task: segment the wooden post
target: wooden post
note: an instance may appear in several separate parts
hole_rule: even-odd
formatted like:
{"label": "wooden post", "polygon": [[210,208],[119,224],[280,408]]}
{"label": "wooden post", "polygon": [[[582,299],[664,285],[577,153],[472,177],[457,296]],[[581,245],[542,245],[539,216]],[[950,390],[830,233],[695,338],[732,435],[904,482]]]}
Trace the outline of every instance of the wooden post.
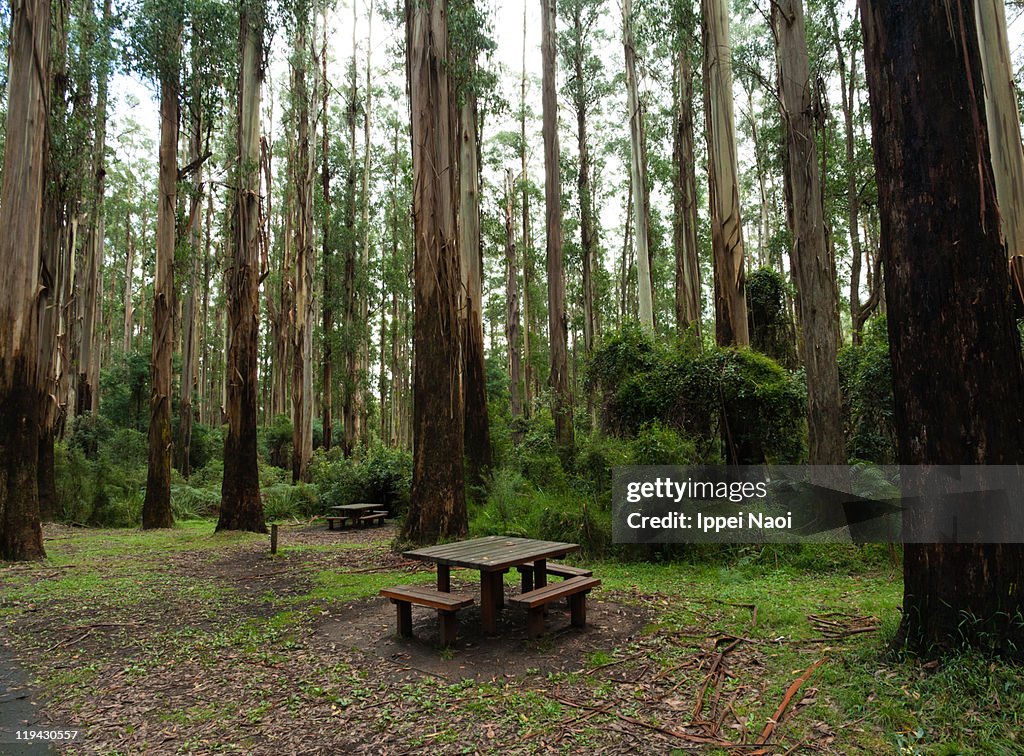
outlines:
{"label": "wooden post", "polygon": [[584,627],[586,624],[586,598],[587,592],[580,592],[569,597],[571,617],[571,625],[575,627]]}
{"label": "wooden post", "polygon": [[278,524],[271,524],[270,541],[270,550],[271,554],[277,554],[278,536]]}
{"label": "wooden post", "polygon": [[397,606],[397,627],[398,635],[402,637],[412,637],[411,603],[407,601],[397,601],[393,599],[392,602]]}
{"label": "wooden post", "polygon": [[438,613],[440,646],[445,647],[449,647],[455,643],[457,632],[457,620],[455,611],[440,611],[439,609]]}
{"label": "wooden post", "polygon": [[437,569],[437,589],[438,591],[447,593],[451,591],[450,584],[450,567],[447,565],[438,564]]}

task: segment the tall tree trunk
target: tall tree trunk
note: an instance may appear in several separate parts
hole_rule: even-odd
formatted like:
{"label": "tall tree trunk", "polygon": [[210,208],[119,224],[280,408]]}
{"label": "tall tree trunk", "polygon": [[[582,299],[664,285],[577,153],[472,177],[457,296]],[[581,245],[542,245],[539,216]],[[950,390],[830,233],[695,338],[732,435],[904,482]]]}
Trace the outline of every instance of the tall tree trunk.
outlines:
{"label": "tall tree trunk", "polygon": [[257,457],[257,405],[256,370],[258,352],[259,210],[260,109],[261,89],[265,74],[264,37],[267,10],[263,0],[241,0],[239,23],[239,42],[240,58],[237,109],[237,168],[233,218],[234,241],[231,260],[225,276],[227,299],[229,341],[226,370],[226,407],[228,419],[228,430],[225,441],[221,507],[217,530],[266,531],[262,501],[260,497]]}
{"label": "tall tree trunk", "polygon": [[[159,181],[156,249],[156,270],[154,284],[152,345],[150,374],[151,384],[148,467],[146,490],[142,513],[143,529],[172,527],[173,521],[170,498],[170,480],[172,453],[171,420],[172,359],[173,351],[174,274],[173,270],[176,234],[178,124],[179,120],[178,96],[180,71],[169,66],[160,76],[160,120]],[[181,29],[170,30],[167,50],[177,50],[180,45]]]}
{"label": "tall tree trunk", "polygon": [[202,361],[201,372],[199,384],[199,396],[200,422],[207,424],[211,423],[207,400],[209,395],[208,386],[210,354],[210,339],[208,323],[210,289],[211,275],[210,268],[213,207],[213,189],[212,185],[207,193],[207,199],[203,253],[203,296],[200,322],[202,331],[201,345]]}
{"label": "tall tree trunk", "polygon": [[477,147],[477,119],[475,94],[470,91],[463,91],[459,116],[459,213],[458,220],[460,263],[463,291],[461,318],[463,332],[462,339],[464,407],[465,416],[464,433],[468,481],[475,486],[481,485],[491,464],[491,453],[487,404],[482,311],[482,252],[480,242],[480,216]]}
{"label": "tall tree trunk", "polygon": [[51,3],[47,0],[15,0],[11,5],[7,101],[3,180],[0,190],[0,261],[4,273],[5,289],[0,301],[0,458],[4,467],[0,479],[0,559],[13,561],[41,559],[45,557],[40,524],[37,475],[39,447],[40,411],[51,363],[38,357],[39,306],[47,303],[37,295],[40,283],[40,239],[44,185],[44,169],[50,81]]}
{"label": "tall tree trunk", "polygon": [[292,388],[293,422],[292,482],[310,482],[309,464],[312,456],[312,368],[313,284],[314,253],[313,246],[313,158],[310,142],[310,94],[306,79],[308,54],[309,4],[302,2],[296,8],[293,75],[293,98],[297,122],[297,137],[295,166],[292,172],[296,182],[296,255],[295,260],[293,350],[294,355]]}
{"label": "tall tree trunk", "polygon": [[[900,463],[911,465],[1020,465],[1024,446],[1024,388],[1019,337],[1013,318],[1009,279],[990,162],[977,34],[971,0],[864,0],[861,4],[881,221],[881,238]],[[895,644],[929,657],[962,645],[989,647],[1019,657],[1024,646],[1024,628],[1018,620],[1024,612],[1024,545],[1016,544],[905,544],[904,587],[902,619]],[[928,512],[914,512],[916,525],[927,524]]]}
{"label": "tall tree trunk", "polygon": [[[369,266],[370,234],[369,207],[369,187],[371,164],[372,73],[371,68],[372,34],[373,0],[370,0],[367,13],[368,30],[366,40],[367,50],[365,100],[363,104],[363,114],[364,146],[361,196],[362,208],[361,270],[364,277],[368,276]],[[358,370],[359,385],[356,395],[356,416],[358,427],[358,436],[365,449],[369,444],[368,396],[369,388],[369,344],[372,331],[369,321],[369,290],[364,286],[359,298],[359,318],[360,330]]]}
{"label": "tall tree trunk", "polygon": [[[572,94],[577,123],[577,142],[579,161],[577,182],[580,211],[580,230],[582,267],[584,348],[588,355],[593,351],[596,334],[595,295],[594,268],[596,263],[593,199],[593,194],[590,181],[591,166],[587,127],[587,119],[590,108],[588,84],[584,70],[584,59],[586,52],[584,41],[584,31],[581,14],[581,6],[578,2],[573,7],[573,20],[572,53],[573,69]],[[631,54],[631,40],[627,45],[627,60]],[[631,36],[631,27],[627,24],[627,28]]]}
{"label": "tall tree trunk", "polygon": [[532,414],[534,373],[531,355],[531,332],[532,326],[530,300],[531,296],[532,272],[531,230],[527,160],[526,99],[527,9],[524,2],[523,19],[522,65],[520,87],[520,142],[522,209],[522,247],[523,287],[523,332],[525,396],[524,415],[528,419]]}
{"label": "tall tree trunk", "polygon": [[330,450],[333,445],[333,378],[334,313],[333,262],[335,241],[333,231],[330,186],[329,149],[329,95],[331,87],[327,72],[327,13],[325,8],[322,22],[321,83],[322,92],[321,125],[322,132],[321,151],[321,177],[323,204],[322,237],[323,298],[322,303],[322,396],[321,401],[323,444],[324,450]]}
{"label": "tall tree trunk", "polygon": [[506,323],[505,333],[509,357],[510,381],[511,413],[513,420],[522,416],[520,338],[520,318],[518,288],[518,272],[517,267],[513,201],[515,186],[512,170],[508,168],[506,176]]}
{"label": "tall tree trunk", "polygon": [[697,194],[695,168],[693,109],[693,73],[691,65],[694,20],[691,6],[683,11],[684,17],[678,27],[675,66],[674,108],[675,118],[673,153],[673,197],[674,201],[673,234],[675,257],[675,305],[677,330],[680,334],[693,327],[699,344],[700,340],[701,293],[699,264]]}
{"label": "tall tree trunk", "polygon": [[567,320],[565,309],[565,276],[562,251],[562,228],[560,152],[557,127],[558,113],[556,86],[556,25],[555,0],[541,0],[542,24],[542,82],[543,134],[545,161],[545,196],[546,204],[548,304],[551,370],[550,381],[553,395],[552,404],[556,441],[565,457],[571,454],[574,445],[572,415],[572,401],[569,389]]}
{"label": "tall tree trunk", "polygon": [[349,159],[347,167],[345,221],[346,232],[343,288],[345,373],[343,411],[343,437],[342,444],[343,454],[347,457],[353,453],[358,433],[358,406],[356,396],[358,391],[357,326],[356,317],[359,293],[356,286],[357,249],[356,204],[356,126],[358,106],[356,52],[357,45],[356,32],[356,4],[353,2],[353,50],[350,68],[349,101],[346,108],[346,116],[349,129]]}
{"label": "tall tree trunk", "polygon": [[838,312],[834,267],[827,243],[813,119],[814,95],[810,77],[802,0],[778,0],[773,6],[772,18],[775,35],[782,115],[785,128],[793,206],[794,243],[791,254],[798,295],[804,366],[807,373],[809,461],[811,465],[840,465],[846,462],[837,359]]}
{"label": "tall tree trunk", "polygon": [[126,229],[125,290],[123,336],[122,346],[125,353],[131,352],[134,313],[133,302],[133,285],[136,245],[131,226],[131,215],[126,213],[125,224]]}
{"label": "tall tree trunk", "polygon": [[[202,215],[203,172],[200,164],[193,175],[188,220],[190,270],[189,287],[182,314],[183,324],[182,370],[180,381],[179,420],[178,442],[176,449],[177,468],[183,477],[188,478],[191,472],[190,462],[193,420],[193,398],[198,380],[197,365],[197,319],[196,304],[199,282],[199,266],[202,249],[201,229]],[[189,165],[199,161],[202,148],[202,119],[197,109],[190,124],[189,143]]]}
{"label": "tall tree trunk", "polygon": [[459,292],[461,283],[460,260],[457,245],[457,184],[458,126],[457,109],[449,78],[449,51],[446,3],[441,0],[408,1],[406,5],[407,46],[414,178],[413,213],[415,232],[414,454],[411,502],[402,537],[419,543],[460,536],[468,529],[463,477],[463,414],[460,366]]}
{"label": "tall tree trunk", "polygon": [[632,0],[623,0],[623,38],[625,53],[626,87],[627,91],[627,113],[630,130],[630,166],[635,214],[635,228],[639,313],[640,323],[650,329],[654,329],[653,306],[653,297],[650,260],[649,229],[650,217],[648,202],[646,164],[643,146],[643,116],[639,98],[636,68],[636,58],[632,16]]}
{"label": "tall tree trunk", "polygon": [[1024,305],[1024,148],[1021,141],[1020,119],[1006,24],[1004,2],[1000,0],[975,0],[975,9],[984,84],[986,116],[996,194],[1019,315]]}
{"label": "tall tree trunk", "polygon": [[732,83],[731,47],[729,31],[729,4],[724,0],[703,0],[704,33],[704,86],[707,129],[710,208],[715,286],[716,339],[719,345],[749,345],[745,290],[745,257],[739,194]]}

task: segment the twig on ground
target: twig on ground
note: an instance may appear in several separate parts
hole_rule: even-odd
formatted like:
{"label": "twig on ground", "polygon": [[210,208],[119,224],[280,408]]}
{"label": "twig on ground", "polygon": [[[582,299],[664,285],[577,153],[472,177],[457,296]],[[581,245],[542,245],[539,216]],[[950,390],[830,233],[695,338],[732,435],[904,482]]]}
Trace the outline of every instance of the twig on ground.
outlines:
{"label": "twig on ground", "polygon": [[827,660],[823,658],[813,664],[796,680],[789,686],[782,700],[771,719],[770,718],[761,734],[756,741],[757,746],[766,744],[789,705],[796,692],[806,683],[817,669]]}

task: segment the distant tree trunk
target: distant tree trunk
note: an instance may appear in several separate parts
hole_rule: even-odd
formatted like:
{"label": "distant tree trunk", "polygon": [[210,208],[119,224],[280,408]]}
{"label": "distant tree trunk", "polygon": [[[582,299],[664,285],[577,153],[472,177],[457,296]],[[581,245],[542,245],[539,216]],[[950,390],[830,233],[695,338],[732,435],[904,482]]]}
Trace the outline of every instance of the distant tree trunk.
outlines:
{"label": "distant tree trunk", "polygon": [[811,465],[842,465],[847,461],[843,431],[837,359],[838,312],[834,268],[826,240],[827,235],[823,214],[821,178],[819,174],[813,115],[813,91],[810,79],[802,0],[778,0],[773,6],[773,15],[783,123],[785,127],[793,201],[793,221],[794,243],[791,255],[797,285],[804,364],[807,374],[808,401],[809,461]]}
{"label": "distant tree trunk", "polygon": [[[369,254],[371,241],[369,211],[370,205],[369,187],[371,166],[372,69],[371,63],[372,37],[373,0],[369,0],[367,14],[367,29],[366,44],[367,48],[365,98],[363,105],[363,133],[364,141],[362,183],[361,195],[362,203],[361,269],[365,277],[369,271]],[[360,293],[359,300],[360,309],[359,316],[360,332],[358,370],[358,385],[355,409],[359,438],[364,448],[368,446],[370,440],[369,433],[368,402],[370,365],[369,360],[369,346],[372,330],[370,326],[369,305],[369,291],[364,288]]]}
{"label": "distant tree trunk", "polygon": [[449,52],[446,4],[441,0],[408,1],[406,5],[407,46],[413,157],[413,214],[415,230],[415,267],[414,454],[411,502],[402,537],[420,543],[466,534],[467,524],[463,476],[463,415],[460,365],[459,293],[461,282],[456,220],[458,133],[457,109],[450,83],[447,57]]}
{"label": "distant tree trunk", "polygon": [[[594,271],[596,261],[593,196],[590,179],[591,167],[587,127],[587,119],[591,104],[589,100],[592,92],[584,70],[584,59],[586,52],[580,3],[572,6],[573,27],[572,46],[573,75],[572,86],[573,106],[576,112],[579,162],[577,178],[580,212],[580,232],[582,267],[584,349],[588,355],[593,351],[596,334],[595,292]],[[631,54],[627,48],[627,57]]]}
{"label": "distant tree trunk", "polygon": [[545,159],[545,182],[547,249],[548,304],[551,369],[550,381],[553,393],[552,408],[556,440],[564,456],[570,455],[574,445],[572,415],[572,401],[569,388],[567,319],[565,309],[565,275],[562,256],[562,228],[560,152],[557,127],[556,60],[556,25],[555,0],[541,0],[542,22],[542,83],[543,135]]}
{"label": "distant tree trunk", "polygon": [[134,312],[133,305],[133,288],[135,253],[136,249],[135,239],[132,234],[130,213],[125,218],[126,235],[125,290],[123,334],[123,351],[127,353],[131,351]]}
{"label": "distant tree trunk", "polygon": [[[900,463],[911,465],[1020,465],[1024,446],[1024,388],[1019,337],[1013,318],[1008,273],[990,164],[977,33],[970,0],[864,0],[861,5],[882,227],[881,253],[883,257]],[[1017,544],[906,544],[904,550],[904,588],[902,619],[895,645],[929,657],[962,645],[981,646],[1019,657],[1024,646],[1024,629],[1019,620],[1024,611],[1024,546]]]}
{"label": "distant tree trunk", "polygon": [[322,239],[323,294],[322,307],[322,393],[321,404],[324,450],[330,450],[333,445],[333,411],[334,357],[333,353],[334,331],[334,297],[333,270],[334,246],[330,184],[329,151],[329,96],[331,85],[327,73],[327,13],[325,8],[322,25],[321,80],[322,95],[321,124],[322,133],[321,152],[321,177],[323,202]]}
{"label": "distant tree trunk", "polygon": [[630,129],[630,163],[633,191],[633,201],[636,215],[635,222],[639,315],[641,325],[654,329],[649,237],[650,215],[648,205],[646,162],[642,143],[643,117],[639,99],[636,69],[636,58],[632,16],[632,0],[623,0],[623,38],[624,42],[628,117]]}
{"label": "distant tree trunk", "polygon": [[693,109],[693,72],[691,66],[693,23],[692,7],[684,11],[686,28],[678,28],[675,67],[674,108],[675,118],[673,160],[674,208],[673,226],[675,255],[675,303],[677,332],[682,333],[693,326],[699,343],[700,339],[701,294],[699,261],[697,195],[695,168]]}
{"label": "distant tree trunk", "polygon": [[2,186],[0,193],[0,263],[4,272],[4,293],[0,300],[0,457],[3,467],[0,476],[0,559],[12,561],[33,560],[45,558],[40,521],[37,478],[41,411],[51,362],[39,358],[38,332],[40,297],[40,239],[44,185],[44,169],[50,81],[51,4],[46,0],[15,0],[11,5],[6,124]]}
{"label": "distant tree trunk", "polygon": [[202,364],[199,385],[199,395],[200,423],[211,424],[207,401],[209,393],[208,389],[209,367],[210,358],[208,321],[211,274],[210,269],[212,224],[213,210],[213,189],[212,185],[207,193],[206,215],[203,252],[203,296],[200,322],[202,331],[201,347],[202,351]]}
{"label": "distant tree trunk", "polygon": [[343,420],[343,437],[342,444],[343,454],[347,457],[353,453],[357,437],[358,407],[356,396],[358,389],[357,338],[357,325],[356,321],[358,292],[356,287],[357,247],[356,207],[356,123],[358,108],[356,53],[356,4],[353,2],[353,49],[350,72],[350,87],[349,100],[346,107],[346,118],[349,129],[349,163],[347,167],[346,186],[345,226],[346,230],[343,290],[345,379],[344,383]]}
{"label": "distant tree trunk", "polygon": [[459,114],[459,247],[463,294],[463,303],[461,317],[463,332],[462,340],[464,407],[465,417],[464,434],[468,481],[475,486],[481,485],[491,465],[491,455],[484,358],[484,341],[482,319],[482,252],[480,242],[480,207],[477,150],[477,125],[476,98],[472,91],[464,91]]}
{"label": "distant tree trunk", "polygon": [[266,7],[262,0],[242,0],[239,19],[240,60],[238,85],[236,185],[233,216],[234,241],[231,260],[225,275],[230,336],[226,369],[226,403],[228,430],[225,440],[221,509],[217,529],[266,532],[263,507],[260,495],[257,456],[257,404],[256,371],[258,351],[259,207],[260,112],[261,87],[265,74],[263,38],[266,21]]}
{"label": "distant tree trunk", "polygon": [[[151,385],[148,468],[146,490],[142,513],[142,525],[144,529],[172,527],[173,521],[170,498],[170,479],[172,455],[171,416],[172,360],[173,351],[174,275],[173,271],[176,235],[178,125],[179,119],[178,96],[180,71],[168,63],[160,78],[160,114],[159,187],[157,212],[156,269],[154,284],[152,344],[150,375]],[[181,29],[177,28],[168,32],[172,37],[167,43],[167,49],[176,51],[180,45]]]}
{"label": "distant tree trunk", "polygon": [[1019,315],[1024,304],[1024,148],[1021,141],[1020,119],[1006,24],[1004,2],[1000,0],[975,0],[975,8],[984,86],[986,116],[997,202],[999,206],[1001,225],[1006,243],[1010,269]]}
{"label": "distant tree trunk", "polygon": [[704,58],[704,84],[707,130],[710,207],[715,287],[716,337],[719,345],[749,345],[745,290],[745,257],[738,187],[738,172],[733,103],[731,54],[728,3],[724,0],[704,0],[703,14],[705,23]]}
{"label": "distant tree trunk", "polygon": [[520,319],[518,289],[518,272],[517,267],[513,200],[515,188],[512,170],[508,168],[506,176],[506,322],[505,334],[509,356],[510,379],[511,413],[513,419],[522,416],[520,340]]}
{"label": "distant tree trunk", "polygon": [[524,2],[523,19],[522,67],[520,87],[520,142],[522,209],[522,245],[521,250],[523,273],[523,338],[524,360],[524,417],[529,418],[532,414],[534,373],[531,355],[531,310],[530,306],[532,275],[530,208],[527,167],[526,94],[527,9]]}

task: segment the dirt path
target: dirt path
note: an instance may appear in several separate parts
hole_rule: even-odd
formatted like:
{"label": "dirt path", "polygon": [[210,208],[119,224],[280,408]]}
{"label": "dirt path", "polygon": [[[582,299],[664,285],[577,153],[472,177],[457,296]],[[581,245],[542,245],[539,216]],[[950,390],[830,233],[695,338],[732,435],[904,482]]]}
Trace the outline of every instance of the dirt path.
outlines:
{"label": "dirt path", "polygon": [[14,734],[15,730],[25,727],[48,724],[41,716],[29,683],[29,676],[17,661],[6,642],[0,642],[0,754],[10,754],[14,756],[56,753],[48,744],[20,744],[16,742]]}

